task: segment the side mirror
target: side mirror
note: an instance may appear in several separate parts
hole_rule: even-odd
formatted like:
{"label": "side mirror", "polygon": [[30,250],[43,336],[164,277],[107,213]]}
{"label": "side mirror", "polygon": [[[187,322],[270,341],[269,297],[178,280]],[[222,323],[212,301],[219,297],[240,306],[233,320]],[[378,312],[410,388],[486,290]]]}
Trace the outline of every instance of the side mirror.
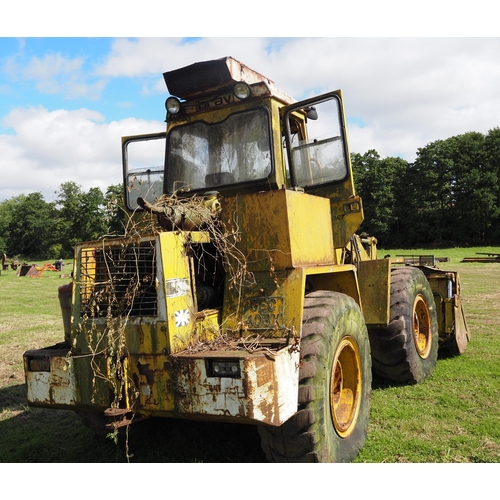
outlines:
{"label": "side mirror", "polygon": [[315,106],[311,106],[305,110],[306,112],[307,118],[311,120],[317,120],[318,118],[318,114]]}

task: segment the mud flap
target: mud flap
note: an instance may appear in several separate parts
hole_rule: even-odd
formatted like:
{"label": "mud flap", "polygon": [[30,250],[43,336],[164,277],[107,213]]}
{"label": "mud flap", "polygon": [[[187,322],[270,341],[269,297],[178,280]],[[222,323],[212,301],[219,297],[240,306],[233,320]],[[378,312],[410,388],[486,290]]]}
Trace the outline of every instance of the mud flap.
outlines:
{"label": "mud flap", "polygon": [[471,337],[467,324],[461,298],[461,293],[460,278],[458,272],[438,270],[438,269],[425,266],[416,266],[424,272],[430,284],[434,294],[438,313],[440,348],[448,349],[452,354],[463,354]]}
{"label": "mud flap", "polygon": [[470,332],[468,328],[462,304],[459,295],[455,295],[453,302],[449,304],[453,309],[453,323],[454,325],[452,334],[450,338],[448,348],[449,346],[450,351],[456,354],[462,354],[465,350],[470,339]]}

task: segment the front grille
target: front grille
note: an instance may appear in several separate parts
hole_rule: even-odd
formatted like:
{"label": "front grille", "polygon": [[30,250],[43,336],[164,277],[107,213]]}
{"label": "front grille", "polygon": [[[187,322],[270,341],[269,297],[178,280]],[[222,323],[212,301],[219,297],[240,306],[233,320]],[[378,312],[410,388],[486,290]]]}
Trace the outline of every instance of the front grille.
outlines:
{"label": "front grille", "polygon": [[80,317],[120,317],[157,316],[156,257],[155,241],[146,241],[138,244],[108,245],[91,248],[82,248],[80,256]]}

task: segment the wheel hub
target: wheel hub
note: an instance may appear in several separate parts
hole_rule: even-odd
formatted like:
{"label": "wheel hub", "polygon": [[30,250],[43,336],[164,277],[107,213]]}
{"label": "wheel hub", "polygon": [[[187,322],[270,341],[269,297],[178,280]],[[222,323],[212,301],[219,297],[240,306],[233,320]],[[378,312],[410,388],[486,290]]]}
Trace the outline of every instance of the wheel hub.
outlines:
{"label": "wheel hub", "polygon": [[413,329],[415,346],[420,357],[424,359],[428,357],[431,349],[432,339],[432,330],[431,317],[427,303],[422,295],[418,295],[415,299],[413,309]]}
{"label": "wheel hub", "polygon": [[362,385],[361,368],[361,363],[359,351],[357,344],[352,337],[345,337],[340,343],[336,352],[333,364],[330,387],[330,404],[332,417],[335,429],[341,437],[346,437],[351,433],[355,426],[359,411]]}

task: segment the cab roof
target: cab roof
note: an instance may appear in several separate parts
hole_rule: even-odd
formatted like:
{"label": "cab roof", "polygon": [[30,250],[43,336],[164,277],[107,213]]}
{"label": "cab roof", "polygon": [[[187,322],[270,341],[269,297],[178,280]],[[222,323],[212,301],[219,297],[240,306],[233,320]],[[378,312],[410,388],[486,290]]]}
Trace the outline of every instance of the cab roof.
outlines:
{"label": "cab roof", "polygon": [[221,90],[240,82],[244,82],[250,85],[258,83],[265,83],[270,93],[288,105],[296,101],[277,89],[272,80],[253,70],[239,61],[229,56],[214,60],[200,62],[181,68],[163,73],[169,94],[185,100],[189,100]]}

